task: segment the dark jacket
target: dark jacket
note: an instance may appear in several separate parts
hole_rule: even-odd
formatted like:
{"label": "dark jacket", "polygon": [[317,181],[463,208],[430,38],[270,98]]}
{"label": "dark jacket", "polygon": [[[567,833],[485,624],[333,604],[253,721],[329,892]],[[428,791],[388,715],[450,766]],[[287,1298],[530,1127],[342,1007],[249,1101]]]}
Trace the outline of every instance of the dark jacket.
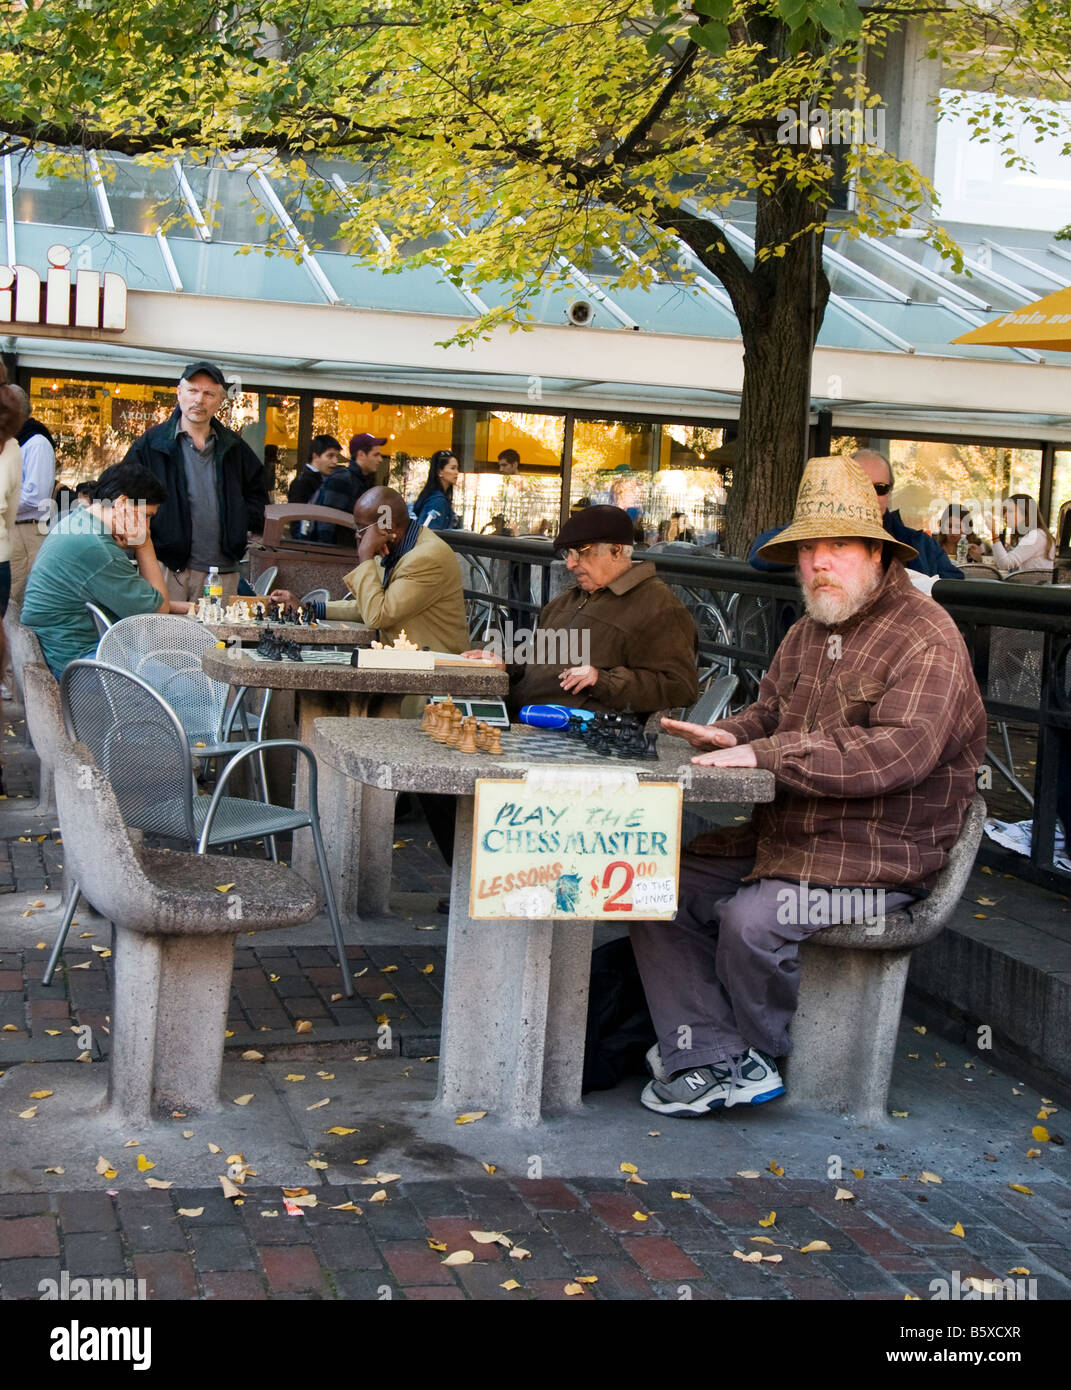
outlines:
{"label": "dark jacket", "polygon": [[[917,557],[906,564],[904,568],[926,575],[949,579],[963,579],[962,571],[952,563],[937,540],[923,531],[909,528],[902,521],[899,511],[886,511],[882,525],[892,538],[915,548],[918,553]],[[759,548],[770,541],[787,527],[775,527],[763,532],[756,539],[749,550],[747,558],[752,567],[763,572],[778,572],[790,570],[793,566],[764,559],[756,555]]]}
{"label": "dark jacket", "polygon": [[[312,499],[314,505],[329,507],[342,511],[351,516],[359,496],[377,484],[375,472],[366,474],[353,460],[346,468],[339,469],[325,478]],[[317,542],[340,545],[353,545],[355,532],[349,527],[336,527],[320,522],[315,524],[311,539]]]}
{"label": "dark jacket", "polygon": [[[191,517],[181,441],[177,438],[181,417],[177,407],[167,421],[151,428],[133,442],[124,460],[145,466],[164,484],[168,496],[151,522],[151,534],[158,560],[173,572],[186,569],[192,548]],[[246,550],[248,532],[259,534],[263,529],[265,507],[270,499],[265,486],[263,464],[240,437],[213,419],[210,426],[217,440],[215,460],[220,520],[220,550],[232,561],[239,562]]]}
{"label": "dark jacket", "polygon": [[324,481],[324,476],[316,470],[306,465],[297,474],[289,486],[287,499],[289,504],[297,504],[310,502],[312,498],[319,489]]}
{"label": "dark jacket", "polygon": [[[694,621],[681,602],[656,575],[653,563],[640,561],[611,584],[590,594],[576,586],[564,592],[542,609],[529,660],[510,666],[510,708],[517,709],[528,703],[557,703],[602,712],[631,710],[645,716],[662,709],[691,705],[698,697],[696,660],[697,638]],[[596,684],[574,695],[563,692],[558,677],[563,669],[589,661],[600,672]],[[583,652],[583,634],[589,633],[590,654]]]}
{"label": "dark jacket", "polygon": [[454,528],[455,515],[450,501],[442,489],[437,489],[426,496],[418,508],[414,508],[417,521],[435,531]]}

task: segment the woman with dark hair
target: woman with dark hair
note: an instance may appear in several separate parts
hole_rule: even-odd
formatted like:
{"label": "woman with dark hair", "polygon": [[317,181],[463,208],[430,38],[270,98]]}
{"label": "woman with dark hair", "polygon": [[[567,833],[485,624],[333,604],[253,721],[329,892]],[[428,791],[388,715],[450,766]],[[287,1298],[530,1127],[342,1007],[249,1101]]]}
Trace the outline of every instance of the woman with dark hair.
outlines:
{"label": "woman with dark hair", "polygon": [[444,449],[435,452],[431,457],[428,478],[413,505],[413,510],[416,520],[423,526],[427,526],[436,531],[453,528],[459,523],[454,514],[452,504],[453,488],[459,474],[459,463],[452,451]]}
{"label": "woman with dark hair", "polygon": [[6,384],[6,373],[0,365],[0,463],[0,618],[6,613],[11,587],[11,534],[15,523],[21,488],[22,474],[21,451],[16,437],[25,419],[25,413],[19,399]]}
{"label": "woman with dark hair", "polygon": [[998,539],[996,518],[990,514],[988,520],[993,537],[992,560],[1001,571],[1043,571],[1051,574],[1054,566],[1055,540],[1040,517],[1037,502],[1027,494],[1014,494],[1005,499],[1004,510],[1005,529]]}

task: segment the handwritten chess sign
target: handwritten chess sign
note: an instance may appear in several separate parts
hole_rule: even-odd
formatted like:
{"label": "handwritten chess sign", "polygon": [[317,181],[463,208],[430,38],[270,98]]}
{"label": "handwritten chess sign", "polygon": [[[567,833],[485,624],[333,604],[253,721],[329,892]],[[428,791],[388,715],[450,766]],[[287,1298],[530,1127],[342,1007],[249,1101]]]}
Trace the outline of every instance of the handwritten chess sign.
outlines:
{"label": "handwritten chess sign", "polygon": [[486,780],[477,780],[469,915],[474,919],[541,920],[554,919],[630,921],[673,918],[677,906],[682,790],[676,782],[643,783],[609,794],[577,788],[557,792],[522,781]]}

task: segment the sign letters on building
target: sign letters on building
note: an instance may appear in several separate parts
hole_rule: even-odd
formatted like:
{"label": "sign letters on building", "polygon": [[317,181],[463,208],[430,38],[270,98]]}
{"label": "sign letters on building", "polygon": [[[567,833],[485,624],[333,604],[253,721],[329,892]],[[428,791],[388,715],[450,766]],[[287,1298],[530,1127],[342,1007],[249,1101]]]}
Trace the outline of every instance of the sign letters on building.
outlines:
{"label": "sign letters on building", "polygon": [[0,265],[0,323],[20,323],[122,331],[126,328],[127,286],[123,277],[117,273],[86,270],[70,271],[71,250],[57,243],[48,249],[49,268],[44,282],[34,269],[21,265]]}

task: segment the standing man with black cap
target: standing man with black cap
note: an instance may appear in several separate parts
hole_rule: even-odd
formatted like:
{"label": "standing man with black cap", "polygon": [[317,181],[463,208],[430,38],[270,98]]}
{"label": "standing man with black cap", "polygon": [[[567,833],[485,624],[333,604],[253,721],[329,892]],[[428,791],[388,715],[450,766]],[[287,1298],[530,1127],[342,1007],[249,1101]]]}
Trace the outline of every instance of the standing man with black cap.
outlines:
{"label": "standing man with black cap", "polygon": [[226,380],[217,364],[201,360],[187,365],[177,386],[177,407],[167,421],[150,429],[133,442],[125,461],[144,465],[163,483],[168,495],[152,522],[152,539],[165,576],[169,599],[195,601],[201,597],[209,569],[218,568],[226,601],[237,593],[239,564],[245,552],[249,534],[260,534],[269,497],[265,484],[263,464],[244,441],[215,418],[226,397]]}
{"label": "standing man with black cap", "polygon": [[[349,443],[350,462],[348,466],[333,473],[325,479],[311,501],[316,505],[334,508],[351,516],[359,497],[376,484],[376,475],[383,458],[380,447],[388,441],[366,433],[353,435]],[[312,536],[313,541],[327,544],[350,545],[354,535],[347,527],[334,527],[325,523],[317,523]]]}

